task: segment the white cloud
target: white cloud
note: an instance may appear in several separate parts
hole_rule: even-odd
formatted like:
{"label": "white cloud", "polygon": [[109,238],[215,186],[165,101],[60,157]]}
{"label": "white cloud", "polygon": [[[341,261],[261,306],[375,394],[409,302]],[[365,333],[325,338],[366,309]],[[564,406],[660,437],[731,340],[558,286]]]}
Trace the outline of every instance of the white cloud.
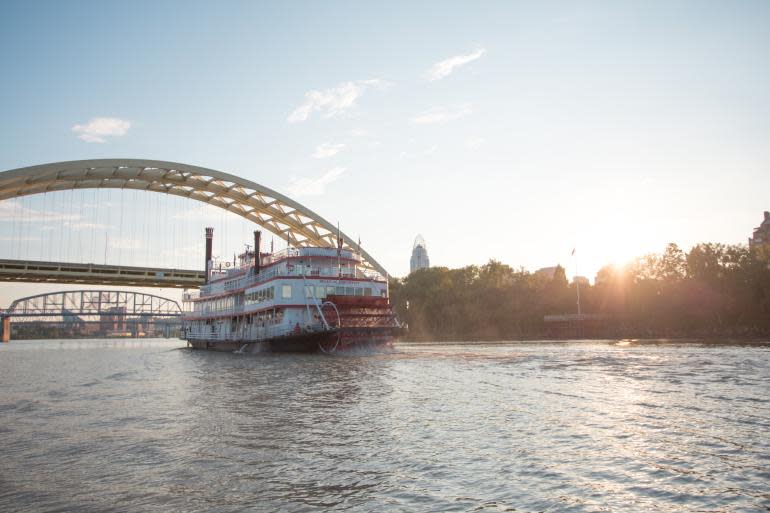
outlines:
{"label": "white cloud", "polygon": [[466,147],[469,149],[474,150],[478,149],[485,143],[485,139],[480,137],[471,137],[466,140]]}
{"label": "white cloud", "polygon": [[480,49],[470,54],[454,56],[436,63],[426,72],[425,76],[428,81],[434,81],[442,79],[452,73],[457,68],[478,59],[486,53],[486,49]]}
{"label": "white cloud", "polygon": [[73,230],[78,230],[101,229],[105,229],[107,225],[100,223],[79,222],[73,223],[68,222],[64,225]]}
{"label": "white cloud", "polygon": [[196,244],[197,245],[185,246],[178,246],[171,249],[165,249],[161,250],[160,255],[161,258],[192,258],[199,257],[201,253],[200,245]]}
{"label": "white cloud", "polygon": [[316,147],[315,151],[312,155],[313,158],[320,159],[327,158],[332,156],[336,154],[343,149],[346,145],[340,143],[340,144],[325,143]]}
{"label": "white cloud", "polygon": [[117,249],[139,249],[143,247],[143,243],[140,239],[124,238],[110,238],[109,243],[110,248]]}
{"label": "white cloud", "polygon": [[183,211],[176,213],[172,216],[172,219],[182,219],[192,221],[207,221],[221,214],[222,210],[214,206],[206,204],[200,204],[191,207]]}
{"label": "white cloud", "polygon": [[11,242],[32,241],[39,241],[41,240],[39,236],[20,236],[14,237],[4,236],[0,237],[0,241],[7,242]]}
{"label": "white cloud", "polygon": [[315,90],[308,91],[305,95],[304,103],[297,108],[288,116],[287,121],[291,123],[306,121],[314,111],[320,111],[323,118],[331,118],[351,108],[367,89],[374,87],[380,88],[387,87],[387,82],[377,79],[350,81],[339,84],[335,87],[321,91]]}
{"label": "white cloud", "polygon": [[77,124],[72,127],[72,131],[81,134],[77,137],[86,142],[93,143],[102,143],[106,142],[105,137],[111,136],[115,137],[125,135],[132,124],[128,121],[117,118],[112,118],[100,117],[94,118],[84,125]]}
{"label": "white cloud", "polygon": [[412,122],[418,124],[426,124],[439,123],[461,118],[471,113],[472,111],[471,107],[467,105],[459,106],[447,108],[433,109],[417,116],[412,119]]}
{"label": "white cloud", "polygon": [[13,199],[0,201],[0,222],[40,222],[73,221],[78,220],[82,217],[78,214],[66,214],[58,212],[31,209],[23,206],[21,201]]}
{"label": "white cloud", "polygon": [[345,168],[336,167],[317,178],[292,178],[288,188],[291,197],[322,195],[325,191],[326,186],[340,178],[345,171]]}

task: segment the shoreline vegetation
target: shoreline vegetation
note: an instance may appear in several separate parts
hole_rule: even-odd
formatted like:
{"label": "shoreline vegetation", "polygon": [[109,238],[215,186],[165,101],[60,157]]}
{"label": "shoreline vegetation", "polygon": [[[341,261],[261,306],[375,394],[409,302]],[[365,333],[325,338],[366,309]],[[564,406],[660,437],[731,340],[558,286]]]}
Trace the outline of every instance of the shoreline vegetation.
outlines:
{"label": "shoreline vegetation", "polygon": [[398,316],[408,325],[409,331],[403,342],[454,342],[543,341],[557,339],[624,339],[686,341],[734,340],[738,343],[767,340],[770,335],[770,247],[708,243],[697,244],[686,253],[671,242],[662,253],[645,255],[623,266],[605,266],[597,273],[595,285],[579,284],[582,313],[601,318],[590,322],[572,322],[568,328],[544,321],[545,316],[577,313],[575,283],[568,282],[564,268],[558,265],[552,277],[517,268],[492,260],[481,266],[472,265],[456,269],[436,267],[415,271],[405,278],[390,280],[390,297]]}

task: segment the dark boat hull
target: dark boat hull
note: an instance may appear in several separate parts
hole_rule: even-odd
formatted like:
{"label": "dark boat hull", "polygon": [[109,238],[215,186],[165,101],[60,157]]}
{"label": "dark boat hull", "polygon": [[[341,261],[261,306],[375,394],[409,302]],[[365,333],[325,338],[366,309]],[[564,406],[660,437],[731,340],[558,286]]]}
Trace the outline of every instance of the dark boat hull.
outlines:
{"label": "dark boat hull", "polygon": [[228,341],[206,340],[187,340],[188,344],[191,348],[231,352],[247,352],[251,353],[274,352],[306,353],[321,352],[345,352],[386,347],[397,339],[402,333],[403,329],[392,327],[356,327],[324,331],[292,334],[263,340],[236,340]]}

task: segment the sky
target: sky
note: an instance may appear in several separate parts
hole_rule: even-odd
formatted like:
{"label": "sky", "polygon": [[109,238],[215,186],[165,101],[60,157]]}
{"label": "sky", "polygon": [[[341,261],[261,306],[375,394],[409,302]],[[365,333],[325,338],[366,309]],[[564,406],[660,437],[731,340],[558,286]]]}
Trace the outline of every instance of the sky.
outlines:
{"label": "sky", "polygon": [[[770,206],[770,3],[762,1],[528,2],[49,2],[0,2],[0,170],[59,161],[96,158],[146,158],[193,164],[235,174],[277,190],[302,203],[354,237],[394,276],[406,276],[415,235],[424,235],[432,265],[456,267],[496,260],[532,271],[559,263],[591,278],[602,265],[661,250],[671,241],[686,249],[699,242],[745,243]],[[158,195],[78,191],[0,202],[0,258],[143,261],[181,265],[197,261],[202,227],[216,220],[222,256],[244,247],[252,227],[229,215]],[[0,284],[0,299],[37,287]],[[128,219],[140,220],[145,226],[130,234]]]}

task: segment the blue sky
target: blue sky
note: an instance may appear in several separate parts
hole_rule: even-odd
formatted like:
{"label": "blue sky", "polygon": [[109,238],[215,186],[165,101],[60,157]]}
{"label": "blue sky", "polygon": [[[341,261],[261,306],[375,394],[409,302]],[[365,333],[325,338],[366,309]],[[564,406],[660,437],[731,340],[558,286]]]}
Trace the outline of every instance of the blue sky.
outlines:
{"label": "blue sky", "polygon": [[[246,177],[292,196],[351,234],[359,234],[368,250],[395,275],[406,274],[413,237],[422,232],[433,264],[453,267],[495,259],[532,270],[557,263],[573,266],[568,254],[577,245],[580,273],[592,276],[602,264],[662,249],[671,240],[686,248],[700,241],[743,243],[770,204],[770,2],[275,2],[4,2],[0,8],[0,170],[63,160],[109,157],[151,158],[200,165]],[[52,244],[35,222],[20,229],[7,205],[0,223],[6,256],[41,257]],[[70,259],[97,260],[108,240],[129,238],[111,222],[86,248],[78,244]],[[89,199],[103,205],[92,213],[77,206],[80,221],[104,225],[106,196],[95,192]],[[139,217],[161,200],[111,196],[108,203],[135,208]],[[88,197],[29,198],[22,207],[35,211]],[[226,243],[236,251],[250,227],[232,222]],[[189,231],[191,244],[198,240],[206,216],[174,228]],[[159,231],[148,230],[145,258],[153,259],[152,247],[165,243]],[[177,202],[167,208],[178,218],[195,206]],[[10,243],[22,230],[29,241],[26,250]]]}

